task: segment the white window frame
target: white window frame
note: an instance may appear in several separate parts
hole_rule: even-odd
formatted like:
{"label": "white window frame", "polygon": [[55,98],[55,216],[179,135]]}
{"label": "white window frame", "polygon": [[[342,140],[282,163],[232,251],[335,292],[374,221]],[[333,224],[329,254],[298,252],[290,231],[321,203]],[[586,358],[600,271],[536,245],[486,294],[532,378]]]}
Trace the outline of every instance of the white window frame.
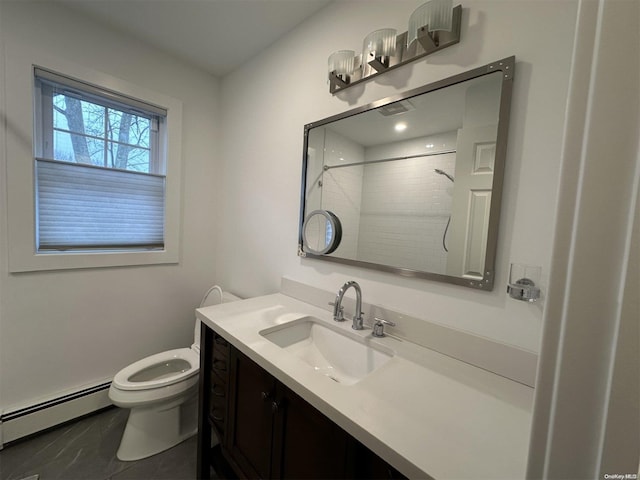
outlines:
{"label": "white window frame", "polygon": [[[6,50],[7,63],[13,66],[5,71],[6,89],[6,112],[11,124],[7,130],[6,153],[7,165],[8,243],[9,271],[13,272],[106,267],[180,263],[181,169],[182,103],[176,99],[149,89],[68,61],[33,51],[26,55],[23,49],[19,55],[12,55],[11,49]],[[36,232],[34,146],[34,127],[36,102],[34,72],[36,66],[43,69],[61,73],[75,79],[149,104],[161,106],[167,111],[166,122],[166,134],[162,148],[166,153],[165,227],[164,250],[153,250],[71,251],[55,253],[38,253],[36,249]]]}

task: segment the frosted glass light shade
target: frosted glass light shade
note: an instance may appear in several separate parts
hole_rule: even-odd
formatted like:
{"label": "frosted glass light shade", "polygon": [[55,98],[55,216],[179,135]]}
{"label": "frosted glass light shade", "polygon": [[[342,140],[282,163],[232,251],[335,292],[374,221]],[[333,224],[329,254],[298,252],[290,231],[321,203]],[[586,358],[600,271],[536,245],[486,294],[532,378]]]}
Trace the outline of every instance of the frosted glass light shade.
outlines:
{"label": "frosted glass light shade", "polygon": [[331,54],[328,60],[328,73],[334,72],[338,75],[344,76],[344,75],[348,76],[352,74],[354,69],[355,53],[353,50],[340,50]]}
{"label": "frosted glass light shade", "polygon": [[411,45],[411,43],[417,39],[419,29],[428,25],[428,31],[432,32],[437,30],[452,31],[453,4],[453,0],[430,0],[416,9],[410,16],[408,30],[407,45]]}
{"label": "frosted glass light shade", "polygon": [[381,56],[385,57],[394,55],[395,52],[397,31],[394,29],[386,28],[374,31],[368,34],[365,38],[363,44],[363,64],[370,60],[369,54],[374,52],[377,57]]}

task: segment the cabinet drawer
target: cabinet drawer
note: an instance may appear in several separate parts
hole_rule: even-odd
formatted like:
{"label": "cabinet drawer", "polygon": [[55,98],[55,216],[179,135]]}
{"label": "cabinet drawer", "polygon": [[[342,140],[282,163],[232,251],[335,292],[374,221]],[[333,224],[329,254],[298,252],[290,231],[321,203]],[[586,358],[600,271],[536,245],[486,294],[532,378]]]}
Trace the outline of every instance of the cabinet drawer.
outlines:
{"label": "cabinet drawer", "polygon": [[213,358],[211,367],[212,371],[218,375],[223,378],[227,378],[229,369],[229,363],[228,359],[224,358]]}
{"label": "cabinet drawer", "polygon": [[208,414],[210,421],[220,438],[223,438],[226,425],[227,409],[227,386],[226,382],[221,382],[218,376],[212,372],[211,375],[211,390],[209,394],[209,409]]}
{"label": "cabinet drawer", "polygon": [[225,379],[228,377],[229,363],[229,344],[221,336],[215,336],[211,361],[211,366],[212,370]]}
{"label": "cabinet drawer", "polygon": [[225,429],[226,417],[226,405],[222,404],[223,405],[212,406],[211,411],[210,409],[209,417],[214,426],[218,432],[223,433]]}
{"label": "cabinet drawer", "polygon": [[215,354],[218,346],[214,344],[214,358],[212,358],[212,365],[209,374],[210,385],[208,394],[209,398],[209,407],[208,414],[210,422],[220,439],[224,438],[226,427],[227,408],[229,381],[229,361],[227,357],[217,355],[222,358],[216,358]]}
{"label": "cabinet drawer", "polygon": [[224,399],[227,397],[228,385],[228,380],[226,377],[222,377],[217,373],[211,370],[210,374],[211,392],[211,398],[220,398]]}
{"label": "cabinet drawer", "polygon": [[221,336],[216,333],[214,333],[214,352],[218,351],[228,356],[229,352],[229,343]]}
{"label": "cabinet drawer", "polygon": [[221,422],[225,420],[226,414],[226,399],[224,398],[212,396],[209,403],[210,405],[209,414],[212,419]]}
{"label": "cabinet drawer", "polygon": [[215,363],[216,360],[221,360],[225,362],[228,362],[229,356],[228,349],[218,348],[219,347],[214,347],[212,358],[212,361]]}

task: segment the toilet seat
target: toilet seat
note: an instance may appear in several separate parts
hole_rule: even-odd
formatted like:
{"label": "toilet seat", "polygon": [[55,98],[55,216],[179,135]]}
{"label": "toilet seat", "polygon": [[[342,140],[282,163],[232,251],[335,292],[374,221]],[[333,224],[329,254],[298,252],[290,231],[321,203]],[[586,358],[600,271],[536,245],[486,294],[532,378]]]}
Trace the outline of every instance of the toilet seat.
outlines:
{"label": "toilet seat", "polygon": [[[196,375],[199,370],[199,355],[191,348],[181,348],[163,352],[149,356],[139,360],[119,371],[113,379],[112,386],[120,390],[147,390],[164,387],[180,382]],[[159,374],[156,378],[147,379],[143,371],[153,371]],[[137,376],[143,380],[138,381],[133,377]]]}

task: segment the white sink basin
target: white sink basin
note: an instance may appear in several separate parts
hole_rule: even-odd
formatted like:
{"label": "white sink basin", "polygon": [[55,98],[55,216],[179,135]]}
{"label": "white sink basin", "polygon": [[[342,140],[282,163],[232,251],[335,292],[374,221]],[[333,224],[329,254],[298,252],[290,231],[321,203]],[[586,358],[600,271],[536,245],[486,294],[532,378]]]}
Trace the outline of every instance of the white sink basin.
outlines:
{"label": "white sink basin", "polygon": [[258,332],[264,337],[276,345],[302,360],[312,367],[318,372],[341,384],[351,385],[356,383],[387,362],[394,354],[390,351],[386,351],[378,346],[367,345],[367,339],[354,333],[346,332],[328,325],[312,317],[304,317],[282,325],[272,327]]}

